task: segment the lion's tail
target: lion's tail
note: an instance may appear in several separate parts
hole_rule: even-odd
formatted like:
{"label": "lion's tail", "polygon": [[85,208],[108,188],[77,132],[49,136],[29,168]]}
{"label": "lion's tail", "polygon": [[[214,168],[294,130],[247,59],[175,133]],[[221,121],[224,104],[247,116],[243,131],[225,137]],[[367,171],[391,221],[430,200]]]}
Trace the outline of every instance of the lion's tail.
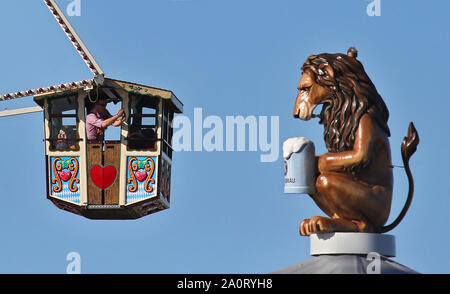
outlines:
{"label": "lion's tail", "polygon": [[404,137],[401,147],[401,152],[404,165],[406,173],[408,178],[409,184],[409,190],[406,202],[402,210],[397,218],[389,225],[382,227],[379,231],[380,233],[384,233],[389,231],[395,228],[402,220],[406,214],[409,208],[413,198],[414,188],[414,183],[412,174],[409,165],[409,159],[415,152],[419,143],[419,135],[412,122],[409,125],[407,137]]}

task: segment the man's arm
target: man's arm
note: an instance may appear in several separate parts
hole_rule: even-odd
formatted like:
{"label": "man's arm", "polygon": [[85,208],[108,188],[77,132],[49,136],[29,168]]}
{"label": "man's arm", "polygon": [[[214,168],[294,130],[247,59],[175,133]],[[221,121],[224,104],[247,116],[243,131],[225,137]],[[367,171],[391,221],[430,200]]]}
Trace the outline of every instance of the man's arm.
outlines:
{"label": "man's arm", "polygon": [[116,127],[121,125],[125,120],[125,115],[122,115],[122,117],[119,117],[121,118],[113,122],[115,123],[111,124]]}
{"label": "man's arm", "polygon": [[102,121],[101,127],[104,129],[105,129],[109,126],[113,124],[119,117],[118,115],[115,115],[111,117]]}
{"label": "man's arm", "polygon": [[[117,113],[117,114],[107,119],[103,120],[101,128],[105,129],[109,126],[114,124],[117,120],[119,118],[125,115],[123,109],[120,109]],[[121,121],[119,125],[122,123]]]}

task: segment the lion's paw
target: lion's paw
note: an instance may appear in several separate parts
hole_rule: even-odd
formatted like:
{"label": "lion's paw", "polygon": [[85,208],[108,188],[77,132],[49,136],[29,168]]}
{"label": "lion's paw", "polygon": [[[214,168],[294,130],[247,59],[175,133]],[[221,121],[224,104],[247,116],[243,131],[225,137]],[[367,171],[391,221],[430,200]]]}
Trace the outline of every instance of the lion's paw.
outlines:
{"label": "lion's paw", "polygon": [[325,217],[319,216],[315,216],[310,219],[306,219],[301,222],[300,227],[300,235],[305,236],[309,236],[310,234],[331,232],[330,231],[331,227],[330,229],[329,223],[330,219]]}

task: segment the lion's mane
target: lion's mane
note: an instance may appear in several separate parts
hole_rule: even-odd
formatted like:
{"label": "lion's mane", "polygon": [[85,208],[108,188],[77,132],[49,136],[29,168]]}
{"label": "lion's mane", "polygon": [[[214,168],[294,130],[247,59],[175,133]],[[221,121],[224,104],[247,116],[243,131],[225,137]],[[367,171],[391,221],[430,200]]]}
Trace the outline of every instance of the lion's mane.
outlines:
{"label": "lion's mane", "polygon": [[[333,92],[332,101],[324,104],[321,113],[321,118],[320,123],[324,125],[324,139],[329,152],[340,152],[352,149],[361,117],[367,113],[372,117],[386,134],[390,137],[390,132],[387,123],[389,116],[388,110],[382,98],[377,91],[374,85],[366,73],[362,64],[356,59],[357,53],[355,48],[351,46],[347,55],[343,54],[330,54],[326,53],[310,56],[302,67],[303,71],[310,70],[314,73],[315,79],[318,84],[329,88]],[[330,76],[327,72],[320,69],[326,64],[330,65],[334,71],[334,77]]]}

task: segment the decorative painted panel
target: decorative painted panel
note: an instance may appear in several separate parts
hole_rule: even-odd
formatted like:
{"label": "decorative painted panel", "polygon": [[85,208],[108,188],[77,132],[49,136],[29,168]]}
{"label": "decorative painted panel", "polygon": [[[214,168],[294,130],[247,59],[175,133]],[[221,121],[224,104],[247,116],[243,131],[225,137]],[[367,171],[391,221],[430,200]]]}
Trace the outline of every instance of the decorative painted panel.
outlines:
{"label": "decorative painted panel", "polygon": [[161,198],[163,198],[168,202],[170,202],[170,196],[171,176],[171,164],[163,158],[161,161],[161,175],[159,181],[160,179],[160,194]]}
{"label": "decorative painted panel", "polygon": [[133,203],[156,195],[156,167],[157,157],[137,156],[128,156],[127,159],[127,166],[126,189],[126,204]]}
{"label": "decorative painted panel", "polygon": [[51,186],[50,194],[55,197],[56,197],[79,204],[80,202],[80,182],[79,161],[79,157],[66,157],[62,156],[60,157],[50,157],[50,174],[51,178],[50,182]]}

